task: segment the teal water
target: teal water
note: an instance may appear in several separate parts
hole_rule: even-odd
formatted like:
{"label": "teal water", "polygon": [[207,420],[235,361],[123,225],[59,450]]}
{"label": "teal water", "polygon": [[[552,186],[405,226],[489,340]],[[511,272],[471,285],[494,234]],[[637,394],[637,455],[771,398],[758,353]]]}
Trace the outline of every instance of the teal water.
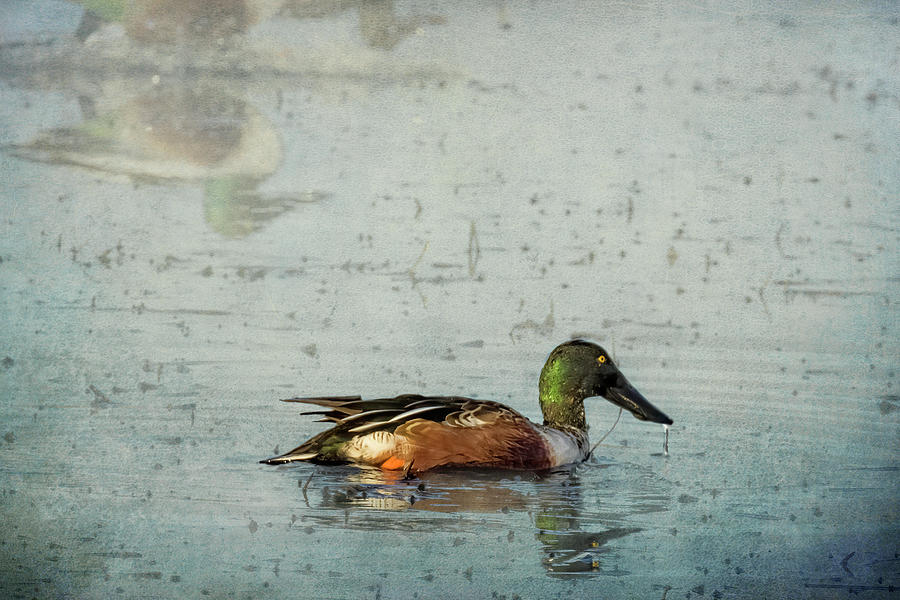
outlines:
{"label": "teal water", "polygon": [[[0,466],[0,596],[15,598],[891,598],[900,584],[898,505],[898,198],[900,194],[900,95],[897,13],[890,4],[690,4],[618,3],[234,2],[209,13],[205,3],[75,2],[9,2],[0,7]],[[545,473],[436,470],[409,481],[354,467],[262,466],[256,461],[292,447],[324,427],[278,399],[300,395],[459,394],[500,401],[537,420],[537,378],[549,350],[573,336],[603,343],[634,386],[674,420],[666,457],[663,430],[625,415],[586,463]],[[586,406],[594,441],[616,421],[617,408],[598,398]]]}

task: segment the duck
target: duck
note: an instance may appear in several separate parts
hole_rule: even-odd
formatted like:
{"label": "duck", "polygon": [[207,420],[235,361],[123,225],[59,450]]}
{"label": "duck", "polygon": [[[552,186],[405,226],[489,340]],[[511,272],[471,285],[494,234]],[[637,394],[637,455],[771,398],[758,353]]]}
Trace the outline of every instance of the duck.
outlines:
{"label": "duck", "polygon": [[314,405],[323,409],[300,414],[321,416],[320,421],[335,424],[286,453],[262,460],[262,464],[277,465],[299,461],[321,464],[350,464],[412,475],[440,467],[503,469],[541,471],[584,461],[590,456],[588,432],[584,403],[587,398],[601,397],[629,412],[639,420],[670,426],[674,422],[644,397],[622,374],[607,351],[593,342],[575,338],[558,346],[548,356],[539,378],[539,401],[544,423],[533,422],[512,408],[498,402],[457,396],[431,396],[404,394],[393,398],[365,399],[359,396],[295,397],[282,401]]}

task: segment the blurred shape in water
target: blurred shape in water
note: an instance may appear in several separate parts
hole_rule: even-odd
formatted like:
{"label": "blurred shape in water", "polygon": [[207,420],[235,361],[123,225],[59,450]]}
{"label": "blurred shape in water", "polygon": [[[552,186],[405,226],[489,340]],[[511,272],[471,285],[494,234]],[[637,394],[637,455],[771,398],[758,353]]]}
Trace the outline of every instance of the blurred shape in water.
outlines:
{"label": "blurred shape in water", "polygon": [[219,45],[245,33],[249,27],[276,14],[281,7],[283,0],[79,0],[86,10],[77,34],[80,39],[84,40],[105,23],[113,22],[120,23],[130,38],[142,43],[161,44],[184,43],[201,45],[210,44]]}
{"label": "blurred shape in water", "polygon": [[544,553],[542,561],[548,575],[557,576],[586,573],[602,572],[602,554],[609,552],[609,548],[603,548],[609,542],[642,530],[638,528],[616,527],[598,531],[586,531],[582,529],[583,513],[582,485],[574,469],[570,472],[558,471],[550,474],[539,495],[540,505],[534,519],[535,526],[538,530],[535,537],[541,543]]}
{"label": "blurred shape in water", "polygon": [[79,99],[87,119],[78,126],[54,129],[41,133],[32,142],[7,147],[15,156],[45,163],[75,165],[118,175],[126,175],[138,181],[204,182],[204,214],[209,226],[226,237],[240,238],[260,229],[269,221],[290,210],[298,203],[315,202],[327,196],[319,192],[270,196],[256,191],[259,184],[276,170],[282,159],[282,146],[277,132],[270,121],[249,104],[214,85],[174,85],[155,87],[113,110],[97,115],[94,101],[86,96]]}
{"label": "blurred shape in water", "polygon": [[445,17],[431,14],[402,16],[397,16],[394,0],[339,0],[331,2],[320,0],[294,0],[285,4],[283,12],[295,18],[322,18],[356,8],[358,12],[360,32],[363,39],[368,46],[383,50],[391,50],[400,42],[419,31],[424,25],[440,25],[446,22]]}
{"label": "blurred shape in water", "polygon": [[[54,129],[42,133],[30,143],[9,146],[17,156],[48,163],[77,165],[106,172],[153,180],[205,180],[226,177],[257,179],[270,175],[281,162],[281,143],[271,123],[251,106],[215,87],[189,88],[181,85],[151,89],[114,110],[89,118],[78,126]],[[94,105],[89,101],[83,101],[82,105]]]}

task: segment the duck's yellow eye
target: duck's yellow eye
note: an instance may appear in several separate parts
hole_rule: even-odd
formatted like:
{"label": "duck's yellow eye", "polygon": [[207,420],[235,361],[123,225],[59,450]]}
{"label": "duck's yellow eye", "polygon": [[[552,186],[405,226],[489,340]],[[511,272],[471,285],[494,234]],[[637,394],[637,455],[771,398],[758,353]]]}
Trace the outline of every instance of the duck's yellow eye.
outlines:
{"label": "duck's yellow eye", "polygon": [[607,360],[605,356],[601,355],[602,356],[597,357],[597,360],[598,364],[604,364],[606,361]]}

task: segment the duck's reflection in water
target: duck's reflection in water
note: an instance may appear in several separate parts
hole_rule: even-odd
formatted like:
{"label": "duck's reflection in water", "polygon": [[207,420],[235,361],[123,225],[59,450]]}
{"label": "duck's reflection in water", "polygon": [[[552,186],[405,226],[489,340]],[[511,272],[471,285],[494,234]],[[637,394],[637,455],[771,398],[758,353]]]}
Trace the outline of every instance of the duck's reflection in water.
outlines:
{"label": "duck's reflection in water", "polygon": [[[321,472],[301,478],[298,482],[309,505],[311,486],[321,497],[320,508],[332,513],[330,517],[317,510],[312,518],[321,525],[357,529],[414,529],[418,531],[476,531],[483,528],[485,514],[527,513],[534,527],[534,535],[542,551],[541,562],[548,575],[565,577],[583,574],[622,575],[621,571],[603,564],[603,558],[610,550],[607,543],[642,530],[635,527],[612,526],[621,525],[626,515],[610,513],[609,519],[596,512],[585,514],[582,484],[577,467],[567,467],[543,473],[466,470],[440,470],[424,473],[413,479],[404,479],[401,473],[362,469],[341,469],[336,473],[329,469],[327,482],[321,481]],[[385,519],[379,511],[407,511],[407,519]],[[311,485],[318,475],[320,479],[317,488]],[[592,465],[586,468],[601,469],[602,465]],[[428,517],[428,513],[446,513]]]}
{"label": "duck's reflection in water", "polygon": [[[601,572],[605,574],[621,574],[614,570],[604,569],[600,557],[609,550],[603,546],[608,542],[641,530],[637,528],[610,527],[599,531],[585,531],[583,527],[585,523],[582,495],[582,482],[573,468],[567,473],[552,473],[545,483],[544,498],[540,503],[540,510],[535,514],[534,523],[538,531],[535,537],[542,543],[544,554],[543,563],[549,574],[570,574],[592,572]],[[600,525],[592,521],[592,525]]]}
{"label": "duck's reflection in water", "polygon": [[314,191],[298,194],[263,194],[258,188],[280,165],[282,158],[281,140],[272,123],[249,103],[213,82],[154,86],[111,108],[97,110],[97,105],[108,105],[106,97],[96,101],[82,96],[81,104],[85,120],[77,126],[46,130],[30,142],[6,147],[13,155],[30,160],[55,164],[77,165],[114,175],[126,175],[136,182],[202,183],[204,191],[204,217],[211,228],[228,238],[243,238],[299,204],[319,201],[328,195]]}
{"label": "duck's reflection in water", "polygon": [[86,41],[96,30],[113,23],[120,24],[130,38],[144,44],[180,44],[221,46],[246,33],[252,25],[267,20],[276,14],[283,4],[281,0],[75,0],[86,8],[75,36]]}
{"label": "duck's reflection in water", "polygon": [[187,46],[193,49],[222,46],[239,42],[253,25],[278,17],[288,17],[297,19],[324,18],[357,9],[361,37],[368,46],[382,50],[391,50],[399,43],[427,26],[444,24],[447,20],[441,15],[415,13],[405,16],[398,13],[393,0],[129,0],[77,0],[86,8],[75,36],[83,41],[103,28],[117,23],[131,39],[142,44]]}
{"label": "duck's reflection in water", "polygon": [[292,0],[285,3],[281,13],[300,19],[325,17],[356,8],[358,12],[360,34],[367,45],[380,50],[392,50],[398,43],[420,31],[424,26],[445,24],[446,20],[443,16],[432,14],[420,14],[416,13],[406,16],[397,15],[394,0],[335,0],[327,1],[305,0]]}

